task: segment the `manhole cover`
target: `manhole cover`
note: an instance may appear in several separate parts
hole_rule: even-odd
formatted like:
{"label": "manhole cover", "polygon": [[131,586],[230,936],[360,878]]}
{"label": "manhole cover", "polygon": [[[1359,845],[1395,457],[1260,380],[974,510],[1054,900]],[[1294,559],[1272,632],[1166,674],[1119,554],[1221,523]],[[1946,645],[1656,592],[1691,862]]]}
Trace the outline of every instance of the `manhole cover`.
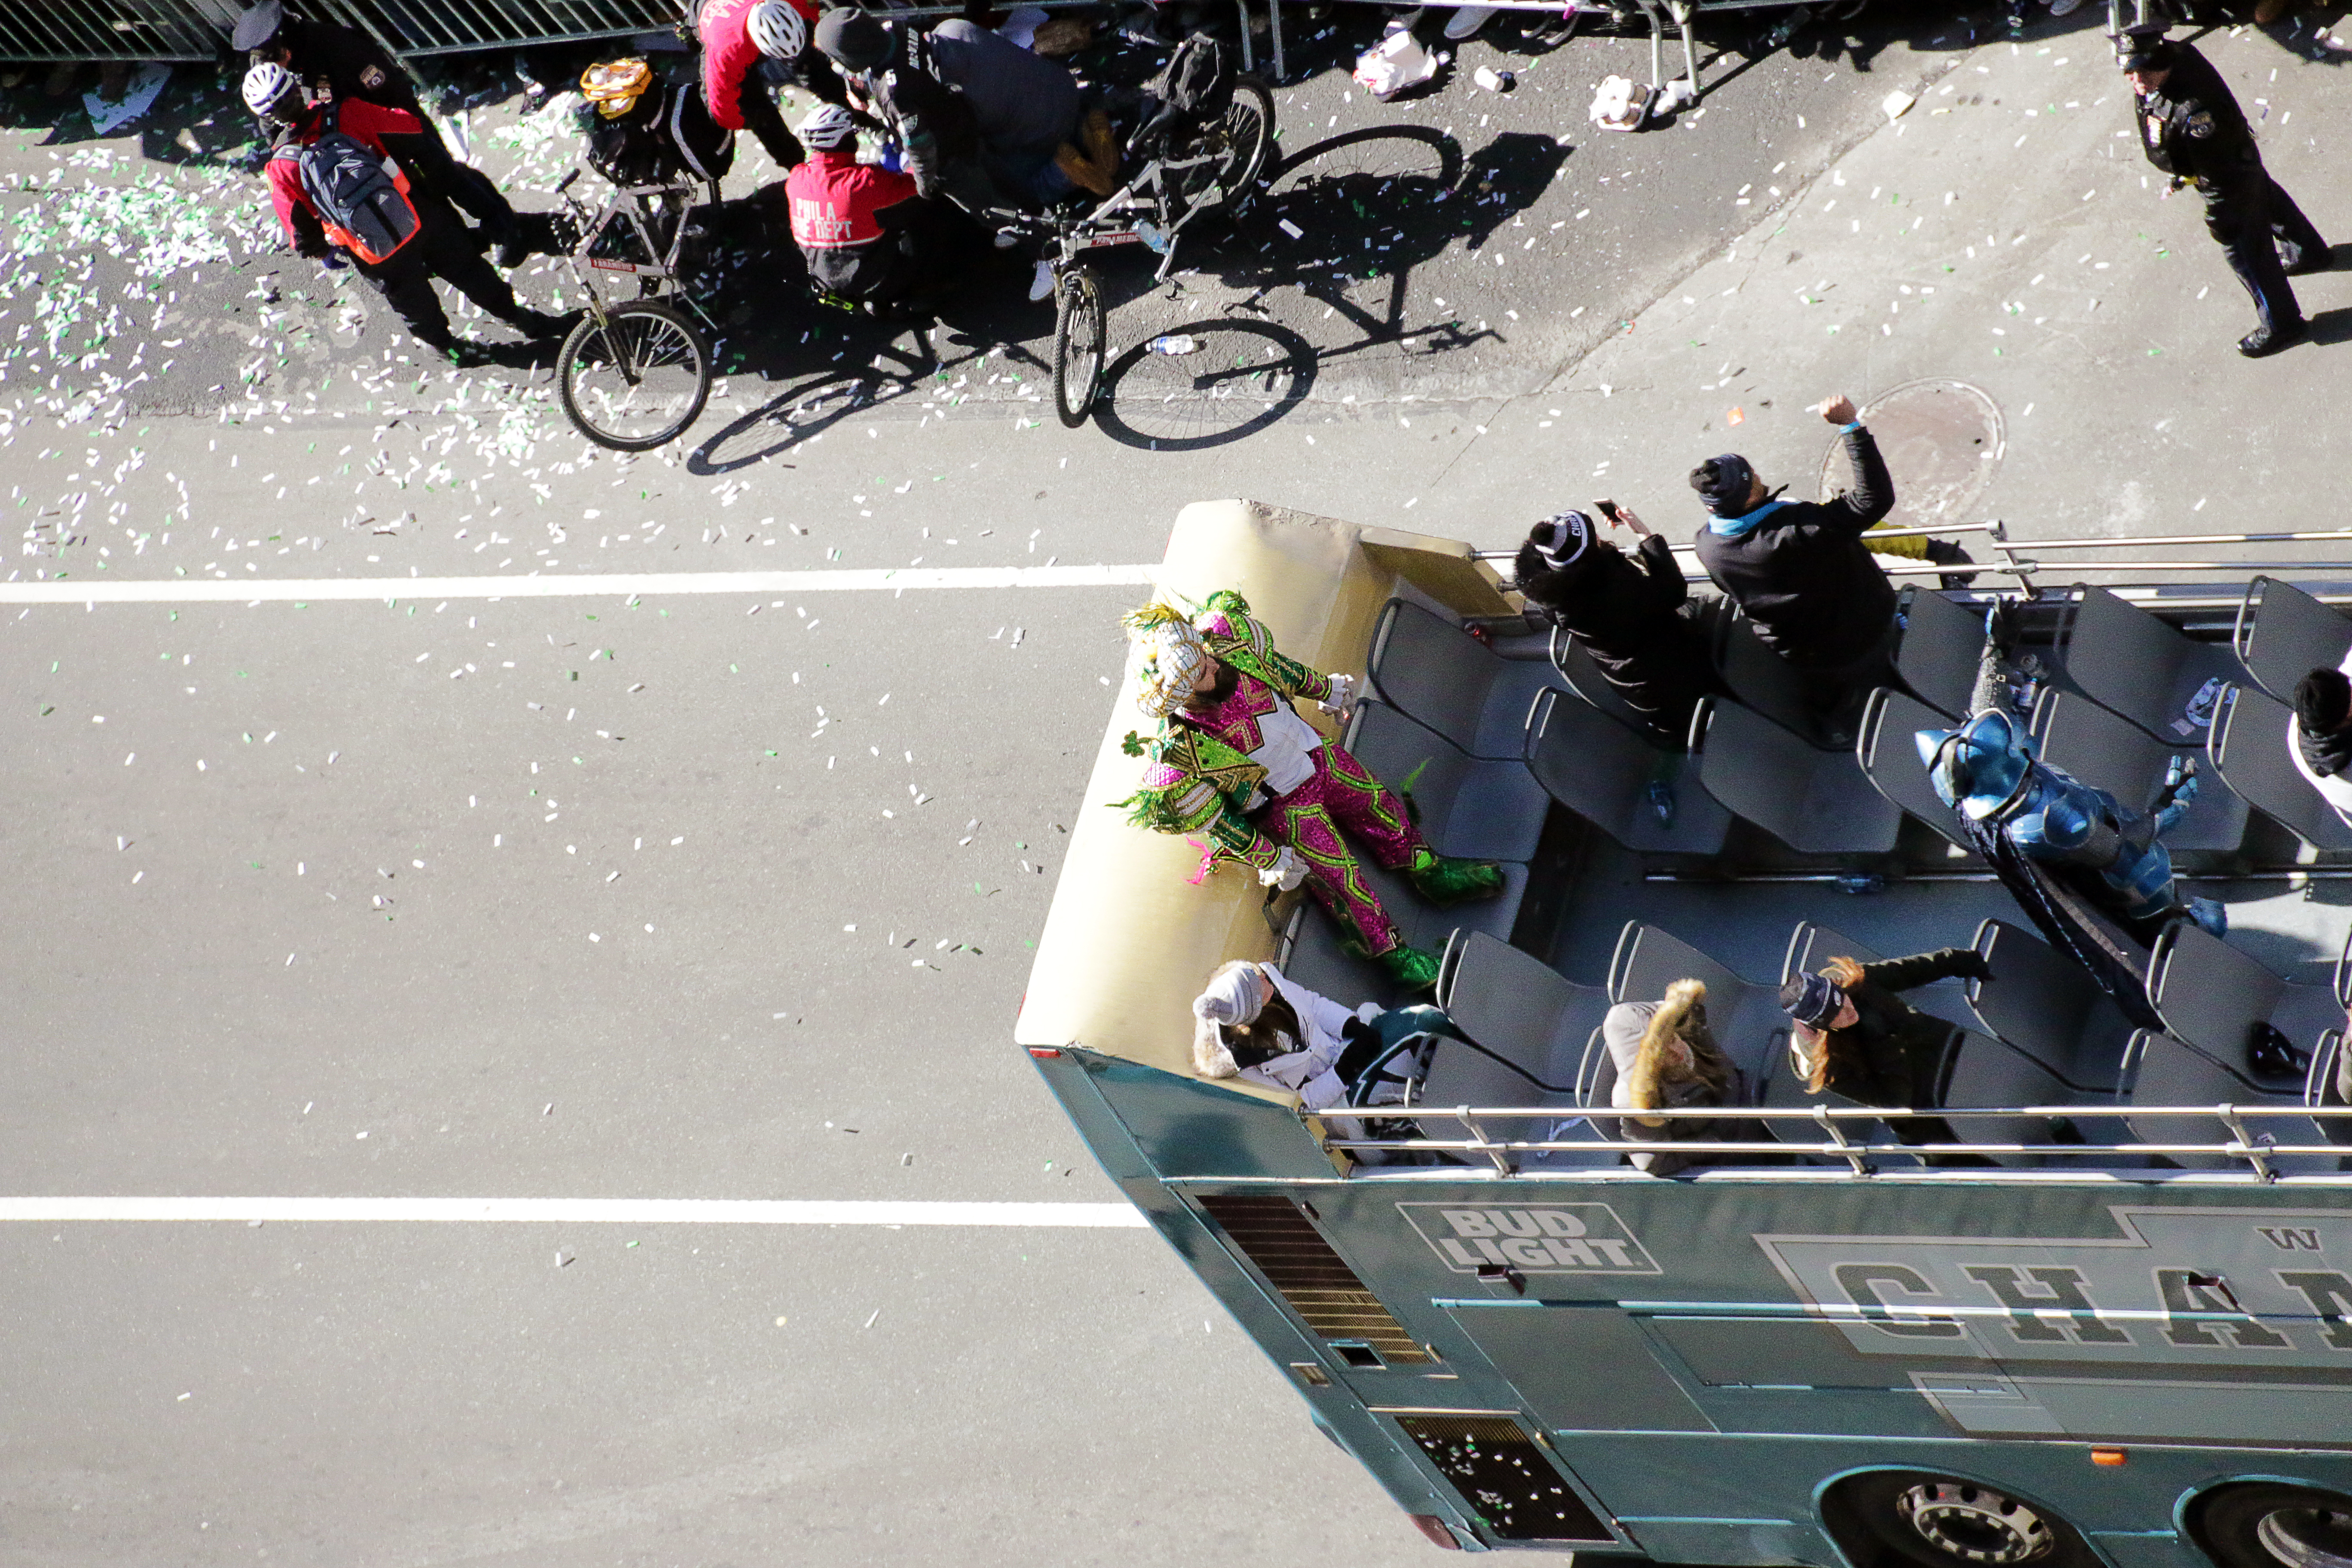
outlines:
{"label": "manhole cover", "polygon": [[[2005,431],[2000,410],[1990,395],[1976,386],[1954,380],[1928,379],[1899,385],[1863,406],[1860,414],[1874,437],[1892,475],[1896,500],[1885,523],[1895,528],[1979,521],[1972,513],[2005,450]],[[1832,444],[1823,459],[1820,493],[1824,501],[1851,484],[1850,468],[1841,440]]]}

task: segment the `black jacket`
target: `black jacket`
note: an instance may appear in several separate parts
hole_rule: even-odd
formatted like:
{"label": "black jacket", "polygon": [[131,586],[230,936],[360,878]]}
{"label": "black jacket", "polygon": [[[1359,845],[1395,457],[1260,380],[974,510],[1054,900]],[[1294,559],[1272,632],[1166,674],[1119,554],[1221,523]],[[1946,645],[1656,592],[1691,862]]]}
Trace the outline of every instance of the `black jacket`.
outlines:
{"label": "black jacket", "polygon": [[1820,668],[1834,668],[1866,657],[1892,626],[1896,590],[1858,536],[1885,517],[1895,500],[1891,479],[1870,433],[1857,426],[1843,438],[1854,478],[1853,488],[1828,503],[1779,502],[1746,533],[1732,537],[1703,526],[1695,542],[1698,558],[1716,584],[1747,612],[1760,639],[1791,663]]}
{"label": "black jacket", "polygon": [[1663,741],[1681,744],[1696,702],[1717,684],[1707,650],[1683,609],[1688,598],[1685,582],[1664,538],[1654,533],[1643,538],[1631,557],[1599,539],[1589,542],[1585,555],[1562,573],[1549,570],[1532,544],[1522,545],[1516,564],[1516,579],[1521,594],[1580,646],[1628,706],[1646,720]]}
{"label": "black jacket", "polygon": [[383,49],[360,30],[332,23],[289,17],[285,22],[276,42],[289,49],[288,69],[316,97],[330,95],[336,101],[357,99],[423,116],[414,82]]}
{"label": "black jacket", "polygon": [[1828,1033],[1829,1087],[1864,1104],[1927,1108],[1940,1100],[1943,1060],[1955,1026],[1917,1010],[1900,998],[1899,993],[1948,977],[1990,978],[1986,960],[1971,948],[1948,948],[1931,952],[1862,965],[1863,982],[1846,990],[1859,1016],[1854,1026]]}
{"label": "black jacket", "polygon": [[2174,63],[2165,82],[2156,92],[2135,98],[2136,115],[2146,157],[2157,169],[2205,188],[2235,184],[2260,172],[2262,164],[2252,130],[2230,89],[2209,61],[2186,43],[2173,45]]}
{"label": "black jacket", "polygon": [[975,113],[964,97],[936,75],[927,37],[907,23],[887,24],[898,36],[898,47],[883,67],[861,74],[863,92],[902,150],[904,169],[914,178],[919,194],[929,198],[950,193],[969,206],[994,205],[996,198],[984,178],[973,180],[982,142]]}

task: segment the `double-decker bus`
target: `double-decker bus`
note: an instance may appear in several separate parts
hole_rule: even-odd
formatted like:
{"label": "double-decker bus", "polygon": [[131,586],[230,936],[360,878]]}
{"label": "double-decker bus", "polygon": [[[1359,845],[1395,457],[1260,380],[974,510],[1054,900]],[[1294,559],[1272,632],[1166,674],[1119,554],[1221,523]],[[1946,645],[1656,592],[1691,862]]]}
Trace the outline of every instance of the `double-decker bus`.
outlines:
{"label": "double-decker bus", "polygon": [[[2293,765],[2284,703],[2304,669],[2343,661],[2352,625],[2312,563],[2178,573],[2161,548],[2057,557],[2110,586],[2054,587],[2017,545],[1967,590],[1908,577],[1895,687],[1872,694],[1852,749],[1823,749],[1774,719],[1787,677],[1735,621],[1719,639],[1727,690],[1700,712],[1670,822],[1643,795],[1657,763],[1571,646],[1539,635],[1490,564],[1463,544],[1227,501],[1188,507],[1174,528],[1160,587],[1192,601],[1234,588],[1293,658],[1369,679],[1345,738],[1371,770],[1412,790],[1433,845],[1505,864],[1503,898],[1440,912],[1374,870],[1409,940],[1444,955],[1436,997],[1476,1047],[1441,1044],[1403,1122],[1339,1122],[1249,1081],[1194,1076],[1189,1003],[1221,961],[1258,959],[1343,1005],[1402,999],[1317,910],[1271,904],[1255,879],[1224,871],[1194,884],[1198,847],[1130,826],[1118,810],[1142,766],[1120,743],[1138,718],[1119,696],[1076,824],[1015,1035],[1107,1171],[1267,1354],[1324,1433],[1368,1468],[1433,1544],[1680,1563],[1843,1568],[2344,1568],[2352,1563],[2352,1185],[2336,1145],[2352,1139],[2337,1085],[2352,912],[2352,833]],[[2133,960],[2161,1028],[2134,1018],[2038,931],[1930,790],[1911,735],[1960,720],[1996,582],[2041,660],[2032,721],[2045,759],[2136,804],[2175,755],[2200,760],[2202,793],[2167,842],[2189,889],[2228,905],[2226,941],[2181,923]],[[1974,945],[1991,978],[1924,986],[1908,999],[1955,1026],[1934,1105],[1883,1108],[1807,1091],[1790,1076],[1779,984],[1833,956],[1870,959]],[[1743,1070],[1751,1102],[1707,1140],[1659,1141],[1613,1110],[1601,1016],[1702,978],[1716,1039]],[[1629,1154],[1669,1150],[1694,1162],[1669,1176],[1633,1168]]]}

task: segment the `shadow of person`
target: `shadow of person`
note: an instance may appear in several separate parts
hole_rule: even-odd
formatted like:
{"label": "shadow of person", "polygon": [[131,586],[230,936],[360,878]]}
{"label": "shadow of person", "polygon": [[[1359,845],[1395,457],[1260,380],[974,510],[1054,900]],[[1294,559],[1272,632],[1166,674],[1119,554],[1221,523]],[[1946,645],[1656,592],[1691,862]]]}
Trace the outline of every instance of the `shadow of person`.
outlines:
{"label": "shadow of person", "polygon": [[2315,344],[2333,346],[2352,340],[2352,307],[2339,307],[2308,316],[2309,341]]}

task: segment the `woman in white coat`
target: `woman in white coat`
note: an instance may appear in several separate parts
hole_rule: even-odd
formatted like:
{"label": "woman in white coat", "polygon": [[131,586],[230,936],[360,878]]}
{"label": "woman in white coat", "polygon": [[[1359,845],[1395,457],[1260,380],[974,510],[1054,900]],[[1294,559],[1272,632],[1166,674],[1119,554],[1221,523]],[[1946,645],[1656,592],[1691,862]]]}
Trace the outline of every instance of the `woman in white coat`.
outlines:
{"label": "woman in white coat", "polygon": [[[1201,1076],[1211,1079],[1237,1078],[1297,1093],[1307,1113],[1323,1113],[1340,1106],[1391,1106],[1402,1103],[1405,1079],[1424,1068],[1438,1037],[1462,1037],[1443,1009],[1423,1005],[1386,1009],[1369,1002],[1352,1010],[1292,981],[1273,965],[1236,960],[1219,966],[1194,1004],[1194,1063]],[[1334,1135],[1352,1139],[1365,1135],[1360,1119],[1332,1118]],[[1350,1085],[1376,1063],[1382,1063],[1377,1075],[1351,1097]],[[1417,1037],[1422,1041],[1391,1055],[1391,1049]]]}

